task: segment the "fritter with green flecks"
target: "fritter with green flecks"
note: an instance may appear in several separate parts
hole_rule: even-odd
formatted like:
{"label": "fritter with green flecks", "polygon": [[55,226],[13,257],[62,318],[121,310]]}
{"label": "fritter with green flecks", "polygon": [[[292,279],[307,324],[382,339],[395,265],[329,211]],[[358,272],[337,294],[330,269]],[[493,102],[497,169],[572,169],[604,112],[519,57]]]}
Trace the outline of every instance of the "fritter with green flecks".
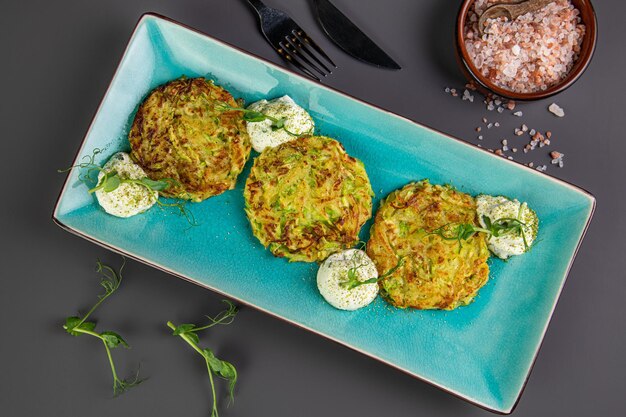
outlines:
{"label": "fritter with green flecks", "polygon": [[483,233],[476,233],[467,240],[451,238],[435,233],[443,227],[465,224],[478,225],[476,215],[476,204],[474,198],[449,186],[431,185],[427,180],[409,184],[391,193],[382,203],[376,215],[367,247],[367,253],[377,266],[378,272],[382,274],[400,264],[394,272],[379,282],[381,295],[394,306],[404,308],[451,310],[472,302],[478,291],[488,281],[489,269],[487,263],[489,253]]}
{"label": "fritter with green flecks", "polygon": [[129,134],[129,139],[132,149],[131,156],[145,171],[149,178],[156,180],[168,178],[175,180],[171,186],[161,192],[164,196],[200,201],[233,188],[250,154],[251,146],[242,115],[240,111],[225,111],[223,106],[239,107],[228,91],[203,78],[182,78],[170,82],[153,90],[139,107]]}
{"label": "fritter with green flecks", "polygon": [[354,246],[357,242],[360,229],[372,215],[372,188],[362,162],[348,155],[338,141],[327,137],[313,136],[297,139],[265,150],[256,158],[245,186],[245,209],[251,224],[253,233],[275,256],[287,258],[291,261],[322,261],[334,252]]}

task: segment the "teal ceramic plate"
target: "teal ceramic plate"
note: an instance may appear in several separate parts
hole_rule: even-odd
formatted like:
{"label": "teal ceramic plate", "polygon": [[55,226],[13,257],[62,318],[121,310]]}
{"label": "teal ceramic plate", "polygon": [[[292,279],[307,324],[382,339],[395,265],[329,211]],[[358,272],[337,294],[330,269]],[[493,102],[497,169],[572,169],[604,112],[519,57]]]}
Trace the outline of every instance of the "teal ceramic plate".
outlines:
{"label": "teal ceramic plate", "polygon": [[[492,260],[490,281],[471,305],[452,311],[405,311],[392,308],[380,299],[356,313],[335,310],[320,297],[315,284],[317,265],[275,259],[253,236],[243,209],[243,186],[252,161],[241,176],[235,189],[191,207],[200,225],[190,228],[184,218],[155,208],[142,215],[127,219],[114,218],[102,211],[77,178],[77,169],[70,172],[54,212],[54,220],[62,227],[96,243],[220,293],[333,340],[415,376],[492,411],[511,413],[525,384],[570,267],[596,205],[593,197],[580,189],[333,90],[162,17],[150,14],[142,16],[76,158],[91,154],[96,147],[104,150],[100,164],[116,151],[128,149],[127,134],[138,105],[152,88],[183,75],[209,77],[248,103],[263,98],[271,98],[288,94],[312,113],[320,133],[340,139],[349,154],[363,160],[375,192],[375,209],[383,196],[409,182],[429,177],[432,183],[451,183],[465,192],[507,195],[529,203],[537,212],[541,222],[539,242],[530,253],[504,262]],[[363,228],[362,237],[366,240],[370,224]]]}

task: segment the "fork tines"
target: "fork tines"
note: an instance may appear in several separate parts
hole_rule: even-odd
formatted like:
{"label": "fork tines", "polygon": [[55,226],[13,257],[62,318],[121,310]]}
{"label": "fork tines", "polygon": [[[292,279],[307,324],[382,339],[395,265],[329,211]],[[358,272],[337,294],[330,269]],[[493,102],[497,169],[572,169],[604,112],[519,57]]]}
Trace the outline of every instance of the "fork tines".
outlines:
{"label": "fork tines", "polygon": [[278,53],[303,72],[316,80],[321,81],[319,77],[313,73],[310,69],[314,70],[322,76],[326,76],[333,72],[319,57],[325,59],[333,68],[337,67],[327,54],[301,29],[294,29],[279,42],[279,46]]}
{"label": "fork tines", "polygon": [[337,67],[329,57],[306,33],[300,26],[283,11],[267,6],[260,0],[248,0],[260,17],[261,29],[265,37],[280,56],[311,78],[322,81],[316,73],[324,77],[333,72],[329,67]]}

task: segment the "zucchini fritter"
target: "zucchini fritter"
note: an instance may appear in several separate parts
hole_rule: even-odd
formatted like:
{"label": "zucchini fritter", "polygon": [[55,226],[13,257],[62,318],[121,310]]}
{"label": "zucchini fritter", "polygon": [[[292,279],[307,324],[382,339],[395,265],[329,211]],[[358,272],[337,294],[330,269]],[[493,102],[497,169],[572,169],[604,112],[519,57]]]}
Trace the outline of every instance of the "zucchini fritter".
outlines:
{"label": "zucchini fritter", "polygon": [[239,106],[228,91],[203,78],[182,78],[170,82],[153,90],[139,107],[129,134],[132,151],[131,156],[145,171],[149,178],[155,180],[171,178],[179,183],[161,192],[164,196],[200,201],[233,188],[250,154],[251,146],[241,112],[220,110],[220,105],[226,104],[233,107]]}
{"label": "zucchini fritter", "polygon": [[469,195],[458,191],[449,186],[431,185],[427,180],[413,183],[391,193],[382,203],[371,229],[367,252],[376,265],[381,275],[395,267],[402,258],[401,266],[379,283],[382,296],[394,306],[402,308],[410,307],[418,309],[441,309],[450,310],[471,303],[478,291],[488,281],[489,269],[487,262],[489,255],[484,235],[480,232],[467,240],[447,240],[432,232],[443,226],[454,224],[477,224],[475,200]]}
{"label": "zucchini fritter", "polygon": [[277,257],[285,257],[292,261],[322,261],[333,253],[357,244],[359,230],[372,214],[372,189],[362,162],[348,155],[339,141],[326,137],[314,136],[297,139],[263,151],[256,159],[247,180],[244,193],[246,204],[245,209],[251,224],[254,235]]}

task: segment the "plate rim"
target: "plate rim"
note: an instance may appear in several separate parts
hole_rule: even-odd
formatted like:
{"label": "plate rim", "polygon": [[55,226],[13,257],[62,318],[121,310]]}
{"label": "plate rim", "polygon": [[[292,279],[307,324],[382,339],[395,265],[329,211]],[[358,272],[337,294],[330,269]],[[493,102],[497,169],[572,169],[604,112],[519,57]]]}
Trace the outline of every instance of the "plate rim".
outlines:
{"label": "plate rim", "polygon": [[192,32],[211,41],[249,57],[253,58],[274,69],[285,72],[315,86],[340,95],[386,114],[453,140],[478,152],[482,152],[506,163],[516,164],[520,168],[567,188],[588,199],[591,205],[581,234],[563,275],[561,284],[552,303],[546,324],[542,330],[529,367],[519,391],[512,405],[505,409],[494,408],[460,392],[454,390],[366,351],[351,345],[344,341],[323,333],[254,304],[231,295],[217,288],[212,287],[134,253],[100,240],[83,231],[67,225],[60,219],[59,210],[62,198],[67,190],[73,169],[68,172],[57,198],[52,215],[52,221],[62,229],[113,252],[117,253],[226,297],[319,336],[385,364],[412,377],[425,382],[469,403],[496,414],[505,415],[511,414],[519,403],[524,392],[545,339],[545,335],[554,315],[555,310],[568,277],[594,216],[597,204],[595,196],[585,188],[536,170],[516,161],[505,159],[483,148],[476,147],[470,143],[422,123],[413,120],[329,86],[312,80],[290,68],[277,65],[265,58],[245,50],[178,21],[155,12],[146,12],[140,16],[133,29],[111,79],[92,117],[88,128],[73,159],[74,163],[79,159],[99,113],[110,91],[140,27],[144,22],[152,19],[164,21]]}

